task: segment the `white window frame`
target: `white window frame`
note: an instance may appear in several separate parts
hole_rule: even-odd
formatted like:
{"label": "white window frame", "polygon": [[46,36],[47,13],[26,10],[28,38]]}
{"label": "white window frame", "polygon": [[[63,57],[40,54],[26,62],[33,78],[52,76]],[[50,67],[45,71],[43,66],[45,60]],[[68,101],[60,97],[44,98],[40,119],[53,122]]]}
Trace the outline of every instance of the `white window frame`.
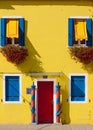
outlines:
{"label": "white window frame", "polygon": [[[72,16],[69,18],[78,19],[88,19],[90,17],[86,16]],[[74,43],[73,46],[80,47],[84,47],[82,46],[88,47],[86,46],[86,42],[85,40],[85,44],[81,44],[80,40],[78,40],[78,44],[75,45]]]}
{"label": "white window frame", "polygon": [[[69,103],[87,103],[88,101],[88,85],[87,87],[88,83],[88,78],[87,74],[69,74]],[[71,76],[85,76],[85,101],[71,101]]]}
{"label": "white window frame", "polygon": [[[9,103],[13,104],[18,103],[22,103],[22,78],[21,74],[3,74],[3,102],[7,104]],[[5,78],[7,76],[18,76],[19,78],[19,91],[20,91],[19,95],[20,93],[19,97],[19,101],[6,101],[5,98],[5,81],[6,83]]]}
{"label": "white window frame", "polygon": [[91,17],[86,16],[72,16],[69,18],[78,19],[87,19]]}
{"label": "white window frame", "polygon": [[[4,16],[1,18],[10,19],[15,19],[22,18],[24,17],[18,16]],[[20,44],[15,44],[15,42],[14,38],[11,39],[12,45],[18,45]]]}
{"label": "white window frame", "polygon": [[38,123],[38,111],[37,107],[38,109],[37,96],[37,87],[38,89],[37,82],[40,81],[53,81],[54,82],[53,91],[53,103],[54,101],[53,109],[54,107],[53,116],[53,123],[56,123],[56,80],[54,79],[35,79],[35,87],[36,85],[35,92],[35,98],[36,96],[35,101],[35,112],[36,116],[35,117],[36,123]]}

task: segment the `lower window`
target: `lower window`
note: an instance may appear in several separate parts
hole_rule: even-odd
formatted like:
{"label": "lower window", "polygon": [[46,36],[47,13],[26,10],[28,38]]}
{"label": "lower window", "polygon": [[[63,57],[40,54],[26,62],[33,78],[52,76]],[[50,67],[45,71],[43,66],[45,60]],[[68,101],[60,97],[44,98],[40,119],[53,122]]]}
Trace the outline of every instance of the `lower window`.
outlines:
{"label": "lower window", "polygon": [[5,102],[20,102],[21,99],[19,98],[21,97],[20,94],[20,89],[21,91],[20,86],[20,76],[18,75],[5,75],[4,78],[4,98]]}
{"label": "lower window", "polygon": [[70,78],[70,101],[73,102],[85,102],[86,100],[86,76],[84,75],[71,75]]}

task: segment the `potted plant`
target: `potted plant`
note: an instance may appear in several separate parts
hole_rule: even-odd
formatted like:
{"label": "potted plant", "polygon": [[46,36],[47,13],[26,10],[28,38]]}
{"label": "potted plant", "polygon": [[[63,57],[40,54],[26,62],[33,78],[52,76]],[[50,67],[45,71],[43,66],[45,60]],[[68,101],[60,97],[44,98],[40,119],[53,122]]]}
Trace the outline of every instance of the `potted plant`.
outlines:
{"label": "potted plant", "polygon": [[28,50],[24,47],[17,45],[11,45],[7,44],[7,45],[1,48],[1,53],[5,56],[8,61],[14,63],[15,64],[19,64],[23,62],[24,62],[24,61],[28,55]]}
{"label": "potted plant", "polygon": [[71,47],[70,50],[71,57],[75,60],[83,63],[84,64],[88,64],[93,61],[93,47]]}

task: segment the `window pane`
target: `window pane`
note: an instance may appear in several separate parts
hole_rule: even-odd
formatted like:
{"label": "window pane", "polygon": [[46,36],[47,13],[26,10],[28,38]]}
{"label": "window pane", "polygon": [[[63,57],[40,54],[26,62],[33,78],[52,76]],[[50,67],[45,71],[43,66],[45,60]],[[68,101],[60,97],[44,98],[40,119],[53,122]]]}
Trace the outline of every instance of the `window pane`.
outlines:
{"label": "window pane", "polygon": [[19,95],[20,97],[19,93],[20,95],[19,90],[19,76],[6,76],[5,79],[5,100],[8,101],[19,101]]}

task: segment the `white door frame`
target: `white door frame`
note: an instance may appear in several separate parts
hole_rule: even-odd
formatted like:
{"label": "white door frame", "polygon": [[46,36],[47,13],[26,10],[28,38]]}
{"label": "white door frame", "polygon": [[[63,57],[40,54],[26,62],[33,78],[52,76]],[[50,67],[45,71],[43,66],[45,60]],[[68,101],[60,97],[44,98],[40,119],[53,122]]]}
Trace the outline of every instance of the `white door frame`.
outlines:
{"label": "white door frame", "polygon": [[38,108],[37,95],[37,87],[38,89],[37,82],[40,81],[53,81],[54,84],[53,89],[53,123],[56,123],[56,80],[54,79],[36,79],[35,82],[35,87],[36,85],[35,92],[35,119],[37,124],[38,122],[38,109],[36,108]]}

